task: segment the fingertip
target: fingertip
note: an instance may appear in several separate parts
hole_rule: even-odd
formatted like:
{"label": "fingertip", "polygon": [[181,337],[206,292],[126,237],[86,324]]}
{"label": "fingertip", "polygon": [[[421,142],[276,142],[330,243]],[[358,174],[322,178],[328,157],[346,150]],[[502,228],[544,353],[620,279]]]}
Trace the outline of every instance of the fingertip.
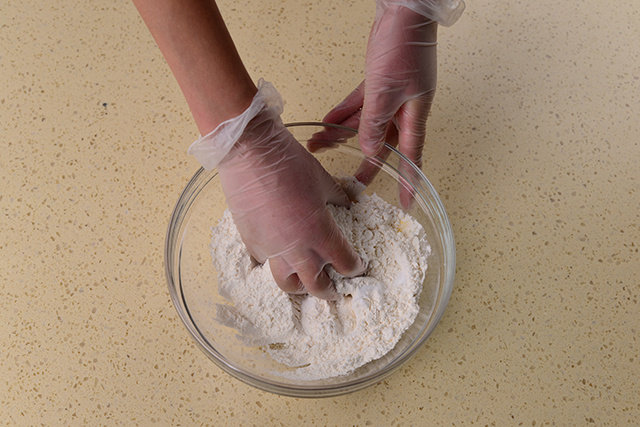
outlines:
{"label": "fingertip", "polygon": [[302,294],[307,293],[303,285],[298,276],[288,264],[282,259],[280,257],[269,259],[269,266],[274,280],[280,289],[287,293],[296,294]]}
{"label": "fingertip", "polygon": [[359,256],[357,256],[357,260],[356,264],[351,272],[349,272],[348,277],[355,277],[363,275],[367,272],[368,268],[368,266],[366,262]]}
{"label": "fingertip", "polygon": [[328,260],[335,271],[346,277],[353,277],[361,275],[367,271],[368,267],[367,263],[362,259],[339,229],[335,224],[335,237],[317,254],[323,259]]}
{"label": "fingertip", "polygon": [[244,242],[247,249],[249,253],[251,261],[251,263],[257,265],[261,265],[268,261],[267,257],[261,256],[261,252],[260,252],[253,250],[252,245],[248,244]]}
{"label": "fingertip", "polygon": [[305,281],[303,281],[304,286],[308,293],[318,298],[330,301],[338,300],[339,295],[336,290],[335,285],[323,268],[315,277],[309,278]]}
{"label": "fingertip", "polygon": [[348,195],[342,188],[334,178],[327,173],[327,177],[332,181],[328,184],[329,186],[327,201],[329,203],[338,206],[348,207],[351,205],[351,201]]}
{"label": "fingertip", "polygon": [[340,274],[346,277],[355,277],[363,275],[368,271],[368,265],[353,249],[349,248],[349,254],[341,256],[340,258],[336,258],[331,264],[334,269]]}

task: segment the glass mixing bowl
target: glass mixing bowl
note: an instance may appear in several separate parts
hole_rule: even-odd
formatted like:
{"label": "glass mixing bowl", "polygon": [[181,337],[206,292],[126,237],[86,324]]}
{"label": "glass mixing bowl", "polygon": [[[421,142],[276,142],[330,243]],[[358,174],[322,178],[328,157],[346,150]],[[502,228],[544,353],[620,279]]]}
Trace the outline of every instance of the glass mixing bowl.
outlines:
{"label": "glass mixing bowl", "polygon": [[415,201],[408,211],[424,228],[432,250],[428,260],[428,269],[419,300],[420,311],[414,323],[402,336],[394,349],[381,358],[364,365],[348,375],[313,381],[289,380],[277,374],[291,369],[274,361],[270,356],[259,348],[245,345],[236,335],[236,331],[216,322],[216,304],[226,302],[218,293],[217,273],[213,266],[210,251],[211,229],[221,217],[226,206],[217,172],[199,169],[184,189],[174,209],[168,229],[165,245],[165,265],[170,295],[180,317],[198,345],[212,361],[225,371],[244,382],[269,392],[298,397],[317,397],[332,396],[354,391],[378,382],[406,362],[424,342],[435,328],[444,311],[453,287],[455,264],[455,250],[452,230],[443,206],[435,190],[421,171],[393,147],[386,145],[377,157],[366,158],[359,149],[356,130],[335,125],[320,123],[290,123],[288,128],[299,142],[309,149],[329,173],[335,176],[354,175],[361,164],[379,167],[379,171],[364,191],[368,194],[375,193],[391,204],[400,206],[399,185],[413,191]]}

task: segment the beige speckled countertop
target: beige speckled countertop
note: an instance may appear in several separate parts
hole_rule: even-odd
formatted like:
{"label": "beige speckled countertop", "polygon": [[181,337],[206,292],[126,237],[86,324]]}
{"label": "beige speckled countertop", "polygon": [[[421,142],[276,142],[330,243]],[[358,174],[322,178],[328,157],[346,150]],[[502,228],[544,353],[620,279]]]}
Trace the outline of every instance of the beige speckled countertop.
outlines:
{"label": "beige speckled countertop", "polygon": [[[456,234],[458,260],[456,284],[447,312],[425,347],[402,369],[378,385],[350,395],[322,400],[297,400],[258,391],[221,372],[192,342],[170,302],[163,271],[163,237],[174,202],[198,164],[184,153],[197,132],[178,87],[133,6],[127,2],[63,2],[8,1],[0,5],[0,422],[11,425],[188,424],[328,424],[583,425],[635,425],[640,417],[640,181],[640,12],[635,2],[524,0],[509,2],[469,1],[467,10],[457,25],[440,30],[439,87],[429,126],[424,171],[441,194]],[[373,11],[372,2],[223,0],[219,3],[252,76],[273,80],[287,101],[285,121],[317,119],[361,80],[364,48]]]}

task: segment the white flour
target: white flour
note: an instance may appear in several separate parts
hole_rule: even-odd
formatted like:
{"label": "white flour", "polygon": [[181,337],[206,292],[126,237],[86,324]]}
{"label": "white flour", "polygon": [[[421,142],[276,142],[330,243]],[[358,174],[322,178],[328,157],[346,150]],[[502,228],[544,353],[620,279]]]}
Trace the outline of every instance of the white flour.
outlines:
{"label": "white flour", "polygon": [[363,365],[384,355],[394,347],[403,333],[413,322],[419,310],[417,302],[425,275],[430,248],[422,226],[409,215],[384,201],[376,195],[369,196],[360,194],[350,208],[328,206],[341,230],[369,267],[366,276],[348,279],[341,276],[329,268],[329,272],[341,296],[336,302],[329,302],[310,296],[290,296],[279,289],[273,279],[268,265],[253,265],[228,210],[213,230],[212,249],[213,263],[219,273],[219,291],[231,304],[218,306],[218,320],[236,329],[247,344],[259,345],[277,361],[295,369],[288,371],[286,377],[309,380],[326,378],[346,374]]}

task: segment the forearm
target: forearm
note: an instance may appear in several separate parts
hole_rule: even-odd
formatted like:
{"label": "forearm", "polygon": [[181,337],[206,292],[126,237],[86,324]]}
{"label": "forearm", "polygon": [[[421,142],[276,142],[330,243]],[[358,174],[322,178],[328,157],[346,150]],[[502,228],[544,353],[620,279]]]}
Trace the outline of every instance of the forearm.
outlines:
{"label": "forearm", "polygon": [[241,114],[249,105],[256,92],[256,88],[242,62],[216,5],[213,0],[133,0],[135,5],[159,47],[180,86],[201,134],[207,134],[223,121]]}

